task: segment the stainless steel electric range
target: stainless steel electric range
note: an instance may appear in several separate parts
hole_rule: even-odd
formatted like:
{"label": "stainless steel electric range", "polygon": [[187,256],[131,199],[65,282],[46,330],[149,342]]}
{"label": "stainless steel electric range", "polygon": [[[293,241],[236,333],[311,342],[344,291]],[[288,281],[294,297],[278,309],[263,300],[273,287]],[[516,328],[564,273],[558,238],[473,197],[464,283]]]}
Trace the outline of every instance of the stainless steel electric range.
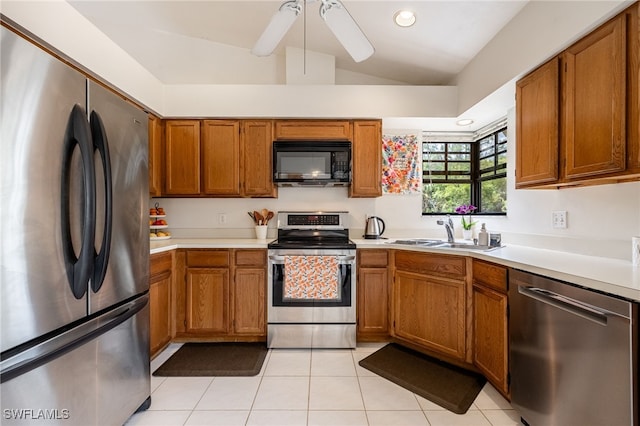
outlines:
{"label": "stainless steel electric range", "polygon": [[356,246],[349,238],[348,211],[324,212],[284,211],[277,214],[277,240],[268,245],[268,328],[267,343],[269,348],[354,348],[356,344]]}

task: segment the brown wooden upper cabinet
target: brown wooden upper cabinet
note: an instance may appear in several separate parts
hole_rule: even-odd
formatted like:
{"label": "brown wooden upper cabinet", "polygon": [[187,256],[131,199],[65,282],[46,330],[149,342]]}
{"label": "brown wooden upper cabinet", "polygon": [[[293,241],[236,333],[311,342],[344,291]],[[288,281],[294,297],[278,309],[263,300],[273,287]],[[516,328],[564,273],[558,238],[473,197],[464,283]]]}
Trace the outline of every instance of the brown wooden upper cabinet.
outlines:
{"label": "brown wooden upper cabinet", "polygon": [[[275,139],[320,140],[350,140],[352,144],[352,160],[353,168],[352,183],[349,189],[349,197],[377,197],[382,194],[381,185],[382,152],[381,143],[381,120],[236,120],[213,119],[209,120],[164,120],[164,191],[155,189],[163,181],[150,182],[152,196],[215,197],[277,197],[277,188],[273,183],[272,160],[272,146]],[[153,144],[162,138],[162,124],[153,130]],[[163,162],[161,157],[153,162],[154,169]],[[150,180],[157,179],[157,171],[150,171]],[[150,141],[150,152],[154,149]]]}
{"label": "brown wooden upper cabinet", "polygon": [[517,112],[516,133],[516,186],[521,187],[558,181],[559,176],[558,167],[559,145],[559,58],[554,58],[519,81],[516,86],[516,108]]}
{"label": "brown wooden upper cabinet", "polygon": [[165,190],[163,195],[170,196],[241,197],[276,197],[276,190],[272,181],[271,173],[272,120],[223,120],[166,120],[165,150],[166,154],[165,171]]}
{"label": "brown wooden upper cabinet", "polygon": [[227,196],[240,196],[240,122],[235,120],[203,120],[202,125],[202,171],[203,193],[208,195]]}
{"label": "brown wooden upper cabinet", "polygon": [[381,120],[359,120],[353,122],[352,155],[352,182],[349,188],[349,197],[378,197],[382,195],[382,143]]}
{"label": "brown wooden upper cabinet", "polygon": [[562,58],[564,68],[562,84],[564,97],[563,101],[562,138],[564,145],[563,155],[565,163],[564,177],[569,180],[625,170],[625,120],[626,110],[625,100],[626,90],[625,84],[626,68],[626,32],[625,15],[621,15],[590,34],[564,52]]}
{"label": "brown wooden upper cabinet", "polygon": [[276,122],[274,135],[276,140],[284,140],[288,139],[293,140],[351,140],[351,123],[347,120],[340,120],[336,121],[328,120],[280,120]]}
{"label": "brown wooden upper cabinet", "polygon": [[516,86],[516,112],[517,116],[516,145],[516,188],[555,187],[596,184],[640,179],[640,127],[639,122],[640,104],[638,92],[640,60],[640,28],[638,18],[639,2],[601,26],[519,81]]}
{"label": "brown wooden upper cabinet", "polygon": [[164,195],[184,195],[188,196],[199,195],[201,191],[200,180],[200,152],[201,148],[200,141],[200,120],[166,120],[165,125],[165,182]]}
{"label": "brown wooden upper cabinet", "polygon": [[243,120],[241,126],[241,132],[242,182],[242,195],[250,197],[277,197],[277,189],[273,183],[272,164],[273,124],[272,120]]}

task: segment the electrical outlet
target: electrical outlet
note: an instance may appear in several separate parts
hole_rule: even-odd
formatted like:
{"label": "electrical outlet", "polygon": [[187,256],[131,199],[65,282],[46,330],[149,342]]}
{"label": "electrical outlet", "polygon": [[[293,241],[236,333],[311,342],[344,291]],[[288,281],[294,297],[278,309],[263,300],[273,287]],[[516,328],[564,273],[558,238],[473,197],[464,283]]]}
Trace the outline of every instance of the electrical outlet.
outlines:
{"label": "electrical outlet", "polygon": [[227,222],[227,217],[226,213],[219,213],[218,216],[218,223],[221,224],[226,224]]}
{"label": "electrical outlet", "polygon": [[567,211],[553,211],[552,214],[552,224],[553,228],[560,229],[565,229],[568,227],[567,220]]}

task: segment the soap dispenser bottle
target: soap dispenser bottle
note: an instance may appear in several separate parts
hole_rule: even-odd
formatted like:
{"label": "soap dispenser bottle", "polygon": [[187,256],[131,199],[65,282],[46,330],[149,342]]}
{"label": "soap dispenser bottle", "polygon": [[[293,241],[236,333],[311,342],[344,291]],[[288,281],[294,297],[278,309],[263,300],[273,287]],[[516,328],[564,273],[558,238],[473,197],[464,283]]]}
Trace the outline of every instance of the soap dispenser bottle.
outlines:
{"label": "soap dispenser bottle", "polygon": [[489,242],[488,233],[485,226],[485,222],[484,224],[483,222],[480,230],[478,234],[478,245],[484,246],[488,246]]}

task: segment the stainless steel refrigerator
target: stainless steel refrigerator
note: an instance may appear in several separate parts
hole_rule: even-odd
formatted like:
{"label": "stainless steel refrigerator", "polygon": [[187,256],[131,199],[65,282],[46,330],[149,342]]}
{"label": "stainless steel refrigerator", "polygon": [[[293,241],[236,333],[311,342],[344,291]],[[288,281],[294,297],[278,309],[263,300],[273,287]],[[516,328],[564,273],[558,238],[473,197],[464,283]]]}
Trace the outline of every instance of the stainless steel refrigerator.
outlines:
{"label": "stainless steel refrigerator", "polygon": [[147,117],[145,113],[3,26],[1,30],[0,141],[0,333],[1,424],[122,425],[135,410],[147,408],[150,403],[148,281],[149,242],[148,235],[148,170]]}

